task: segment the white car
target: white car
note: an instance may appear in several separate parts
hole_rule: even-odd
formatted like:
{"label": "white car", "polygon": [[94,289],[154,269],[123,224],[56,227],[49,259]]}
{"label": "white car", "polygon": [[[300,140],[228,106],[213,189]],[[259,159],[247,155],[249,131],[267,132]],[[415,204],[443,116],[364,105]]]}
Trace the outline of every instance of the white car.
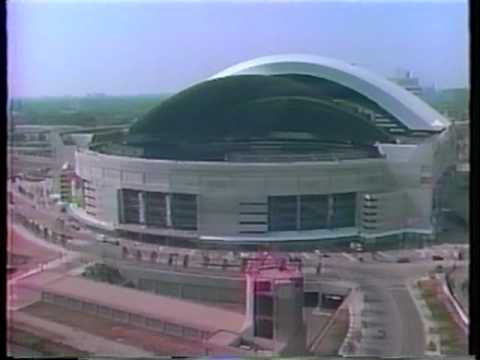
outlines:
{"label": "white car", "polygon": [[106,236],[102,234],[97,234],[96,236],[96,240],[100,242],[104,242],[106,240]]}

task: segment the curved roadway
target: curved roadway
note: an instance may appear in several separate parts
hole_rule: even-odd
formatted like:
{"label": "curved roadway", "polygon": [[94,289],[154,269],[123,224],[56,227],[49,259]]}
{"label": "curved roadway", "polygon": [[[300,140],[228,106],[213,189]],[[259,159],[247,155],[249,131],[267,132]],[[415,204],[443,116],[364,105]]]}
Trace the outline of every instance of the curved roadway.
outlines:
{"label": "curved roadway", "polygon": [[[323,275],[317,276],[310,271],[306,271],[305,280],[342,280],[357,284],[357,290],[363,295],[363,308],[360,314],[352,314],[359,317],[362,325],[362,337],[356,355],[384,356],[423,356],[425,352],[425,338],[421,318],[406,285],[408,279],[422,276],[434,268],[435,264],[430,261],[423,261],[416,263],[401,264],[395,263],[364,262],[354,261],[353,257],[332,254],[331,258],[322,258],[323,266]],[[21,201],[16,203],[15,209],[30,217],[47,224],[54,224],[58,214],[48,211],[33,208],[28,202]],[[311,255],[304,257],[305,270],[310,264],[316,266],[318,261],[316,257]],[[219,276],[218,272],[206,271],[196,268],[195,273],[204,277]],[[222,277],[236,277],[240,275],[222,271]],[[82,236],[86,239],[93,240],[94,236],[87,233]]]}

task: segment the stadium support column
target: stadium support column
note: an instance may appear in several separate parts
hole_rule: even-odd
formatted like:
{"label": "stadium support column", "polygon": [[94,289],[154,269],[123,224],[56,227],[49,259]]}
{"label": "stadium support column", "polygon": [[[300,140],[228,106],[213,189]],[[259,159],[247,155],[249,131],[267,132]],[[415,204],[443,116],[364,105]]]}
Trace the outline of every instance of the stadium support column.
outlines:
{"label": "stadium support column", "polygon": [[[125,222],[124,209],[125,204],[123,198],[123,191],[119,189],[120,190],[117,190],[118,211],[118,221],[119,223],[123,223]],[[83,198],[85,199],[85,191],[83,188]],[[85,181],[83,181],[83,187],[85,186]],[[84,204],[84,209],[85,207],[85,202]]]}
{"label": "stadium support column", "polygon": [[301,209],[300,196],[296,196],[296,229],[299,230],[301,229]]}
{"label": "stadium support column", "polygon": [[145,224],[145,205],[144,192],[139,191],[141,192],[138,193],[139,205],[139,220],[140,224]]}
{"label": "stadium support column", "polygon": [[331,229],[333,224],[334,208],[334,202],[333,195],[329,194],[331,195],[328,195],[328,203],[327,222],[327,228]]}
{"label": "stadium support column", "polygon": [[167,227],[172,227],[172,221],[171,200],[171,194],[167,194],[166,197],[166,219]]}
{"label": "stadium support column", "polygon": [[254,293],[255,275],[250,273],[246,273],[246,312],[245,321],[243,329],[243,332],[245,336],[253,338],[254,336]]}

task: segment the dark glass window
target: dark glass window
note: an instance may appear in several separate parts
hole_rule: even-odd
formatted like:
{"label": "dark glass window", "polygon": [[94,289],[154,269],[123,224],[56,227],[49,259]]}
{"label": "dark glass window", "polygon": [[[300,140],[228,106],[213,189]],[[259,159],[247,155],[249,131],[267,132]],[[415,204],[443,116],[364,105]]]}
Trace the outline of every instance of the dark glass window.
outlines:
{"label": "dark glass window", "polygon": [[268,199],[268,215],[269,219],[268,223],[270,231],[274,231],[297,230],[297,196],[270,196]]}
{"label": "dark glass window", "polygon": [[346,227],[350,227],[355,225],[356,202],[356,193],[343,193],[341,194],[333,194],[333,209],[331,223],[331,227],[336,228]]}
{"label": "dark glass window", "polygon": [[269,281],[258,281],[256,282],[255,283],[255,293],[262,292],[269,292],[272,290],[271,287],[271,282]]}
{"label": "dark glass window", "polygon": [[[356,203],[356,193],[345,193],[343,194],[321,195],[281,196],[275,196],[269,197],[269,231],[308,230],[331,228],[348,227],[355,225]],[[329,198],[331,196],[334,203],[329,215]]]}
{"label": "dark glass window", "polygon": [[130,224],[136,224],[140,223],[140,208],[139,195],[140,191],[136,190],[127,189],[118,190],[121,192],[120,196],[121,202],[120,207],[121,217],[120,219],[121,223]]}
{"label": "dark glass window", "polygon": [[188,230],[197,230],[197,196],[189,194],[171,194],[171,201],[170,205],[171,209],[171,219],[173,228]]}
{"label": "dark glass window", "polygon": [[157,192],[145,192],[145,216],[146,224],[150,226],[167,227],[167,212],[166,207],[167,203],[166,198],[167,195],[165,193]]}
{"label": "dark glass window", "polygon": [[273,317],[273,299],[271,295],[255,295],[255,299],[254,310],[255,317]]}
{"label": "dark glass window", "polygon": [[269,231],[280,231],[297,230],[297,196],[273,196],[268,198],[269,226]]}
{"label": "dark glass window", "polygon": [[273,339],[273,321],[270,319],[256,319],[255,322],[254,336],[263,338],[272,339]]}
{"label": "dark glass window", "polygon": [[305,230],[318,229],[322,229],[327,227],[328,210],[328,195],[304,195],[300,197],[300,229]]}

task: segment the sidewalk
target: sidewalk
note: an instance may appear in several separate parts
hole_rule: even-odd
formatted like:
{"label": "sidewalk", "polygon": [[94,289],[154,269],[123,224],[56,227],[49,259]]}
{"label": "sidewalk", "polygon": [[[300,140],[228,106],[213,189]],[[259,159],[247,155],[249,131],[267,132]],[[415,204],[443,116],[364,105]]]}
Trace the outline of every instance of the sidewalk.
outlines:
{"label": "sidewalk", "polygon": [[464,290],[463,285],[466,281],[467,285],[469,280],[468,268],[458,268],[454,271],[448,275],[447,280],[451,287],[454,296],[461,306],[462,309],[468,317],[469,309],[469,303],[468,284]]}
{"label": "sidewalk", "polygon": [[362,329],[361,318],[361,313],[364,307],[363,300],[363,293],[355,287],[351,292],[346,300],[348,302],[349,324],[348,331],[344,341],[339,350],[339,355],[345,357],[354,356],[358,356],[362,353],[361,348]]}
{"label": "sidewalk", "polygon": [[[430,330],[436,328],[436,323],[433,321],[432,314],[427,304],[423,298],[421,291],[417,285],[417,281],[423,280],[421,279],[410,279],[407,283],[407,288],[421,318],[423,325],[424,329],[424,333],[426,341],[426,348],[425,355],[434,356],[441,356],[441,350],[440,336],[437,334],[432,334]],[[429,350],[428,348],[431,343],[435,344],[436,351]]]}
{"label": "sidewalk", "polygon": [[117,358],[122,357],[152,357],[156,355],[137,348],[83,332],[61,324],[56,323],[20,312],[14,312],[9,320],[16,324],[19,328],[23,328],[27,331],[32,332],[41,336],[45,336],[45,332],[50,333],[56,336],[54,340],[79,350],[94,354],[96,356],[112,356]]}
{"label": "sidewalk", "polygon": [[13,222],[10,218],[8,223],[10,228],[12,232],[16,232],[24,238],[29,241],[35,243],[35,244],[56,252],[58,252],[64,255],[73,254],[74,252],[67,250],[61,246],[47,241],[36,236],[30,232],[20,224]]}

